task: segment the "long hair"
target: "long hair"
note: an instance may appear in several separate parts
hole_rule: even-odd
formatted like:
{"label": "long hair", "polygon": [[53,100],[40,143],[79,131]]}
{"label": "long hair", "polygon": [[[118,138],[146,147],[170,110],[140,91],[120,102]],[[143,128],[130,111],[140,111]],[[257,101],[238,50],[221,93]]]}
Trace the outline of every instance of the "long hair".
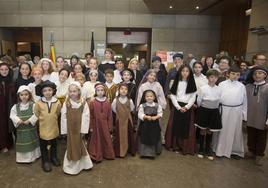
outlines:
{"label": "long hair", "polygon": [[24,62],[19,65],[19,69],[18,78],[22,78],[22,75],[20,71],[22,66],[23,65],[27,65],[29,69],[29,74],[27,75],[28,79],[31,75],[32,69],[30,64],[25,62]]}
{"label": "long hair", "polygon": [[176,95],[178,87],[179,81],[182,81],[182,71],[185,67],[186,68],[189,70],[189,75],[187,79],[187,81],[186,94],[196,92],[197,90],[197,89],[194,78],[193,73],[189,65],[185,64],[183,64],[179,69],[175,77],[175,79],[173,84],[170,90],[172,95],[173,94]]}

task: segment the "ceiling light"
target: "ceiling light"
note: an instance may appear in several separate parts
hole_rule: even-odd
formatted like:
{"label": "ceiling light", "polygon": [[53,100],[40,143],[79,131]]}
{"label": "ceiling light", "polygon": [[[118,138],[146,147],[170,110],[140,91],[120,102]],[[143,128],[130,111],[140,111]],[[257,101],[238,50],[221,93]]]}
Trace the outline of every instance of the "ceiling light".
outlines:
{"label": "ceiling light", "polygon": [[171,9],[174,7],[171,5],[168,7]]}
{"label": "ceiling light", "polygon": [[195,9],[197,10],[201,7],[198,6],[196,6]]}

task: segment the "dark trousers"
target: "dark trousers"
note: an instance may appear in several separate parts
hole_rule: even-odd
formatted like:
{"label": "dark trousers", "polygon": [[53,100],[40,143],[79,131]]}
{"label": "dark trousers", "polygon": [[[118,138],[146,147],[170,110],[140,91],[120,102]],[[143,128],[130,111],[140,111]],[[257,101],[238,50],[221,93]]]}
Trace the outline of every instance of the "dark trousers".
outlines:
{"label": "dark trousers", "polygon": [[[40,146],[42,161],[42,163],[50,162],[51,159],[57,159],[57,142],[56,138],[51,140],[44,140],[40,138]],[[50,145],[50,150],[48,150],[48,146]]]}
{"label": "dark trousers", "polygon": [[248,142],[247,140],[248,149],[249,151],[258,156],[264,156],[265,148],[266,148],[267,138],[267,130],[260,130],[255,128],[249,127],[247,127],[247,134]]}

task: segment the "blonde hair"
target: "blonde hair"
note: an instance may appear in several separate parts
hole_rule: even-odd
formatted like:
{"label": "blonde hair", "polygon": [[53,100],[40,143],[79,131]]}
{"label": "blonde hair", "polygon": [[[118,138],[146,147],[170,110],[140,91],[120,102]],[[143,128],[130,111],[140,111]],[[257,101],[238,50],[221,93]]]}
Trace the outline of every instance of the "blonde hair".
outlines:
{"label": "blonde hair", "polygon": [[43,68],[43,64],[45,61],[49,63],[49,67],[48,72],[50,74],[54,71],[55,67],[54,69],[54,65],[51,61],[43,60],[41,63],[41,67],[43,71],[44,72],[45,72]]}
{"label": "blonde hair", "polygon": [[75,80],[78,80],[76,79],[81,78],[85,81],[86,81],[86,76],[85,78],[84,74],[80,73],[76,73],[78,74],[75,74]]}
{"label": "blonde hair", "polygon": [[[75,86],[76,88],[76,90],[77,88],[79,92],[78,97],[79,98],[78,102],[81,102],[83,105],[84,101],[82,97],[82,93],[81,89],[78,89],[80,88],[76,86],[78,85],[71,84],[68,89],[69,92],[70,86]],[[71,107],[70,98],[68,93],[68,97],[67,95],[65,102],[67,106],[67,107]]]}
{"label": "blonde hair", "polygon": [[134,58],[133,58],[129,61],[128,68],[130,68],[130,66],[133,62],[137,62],[137,66],[139,63],[138,59]]}

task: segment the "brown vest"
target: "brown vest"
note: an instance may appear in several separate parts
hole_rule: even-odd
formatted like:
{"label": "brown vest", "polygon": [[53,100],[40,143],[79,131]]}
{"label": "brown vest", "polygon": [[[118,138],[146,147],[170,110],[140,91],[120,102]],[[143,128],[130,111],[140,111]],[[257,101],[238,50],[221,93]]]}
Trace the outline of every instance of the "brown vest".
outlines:
{"label": "brown vest", "polygon": [[71,108],[71,106],[67,107],[67,115],[66,113],[67,119],[67,159],[71,161],[76,161],[80,160],[82,156],[86,156],[87,154],[85,146],[82,139],[81,132],[82,115],[83,111],[84,105],[82,105],[77,109]]}

